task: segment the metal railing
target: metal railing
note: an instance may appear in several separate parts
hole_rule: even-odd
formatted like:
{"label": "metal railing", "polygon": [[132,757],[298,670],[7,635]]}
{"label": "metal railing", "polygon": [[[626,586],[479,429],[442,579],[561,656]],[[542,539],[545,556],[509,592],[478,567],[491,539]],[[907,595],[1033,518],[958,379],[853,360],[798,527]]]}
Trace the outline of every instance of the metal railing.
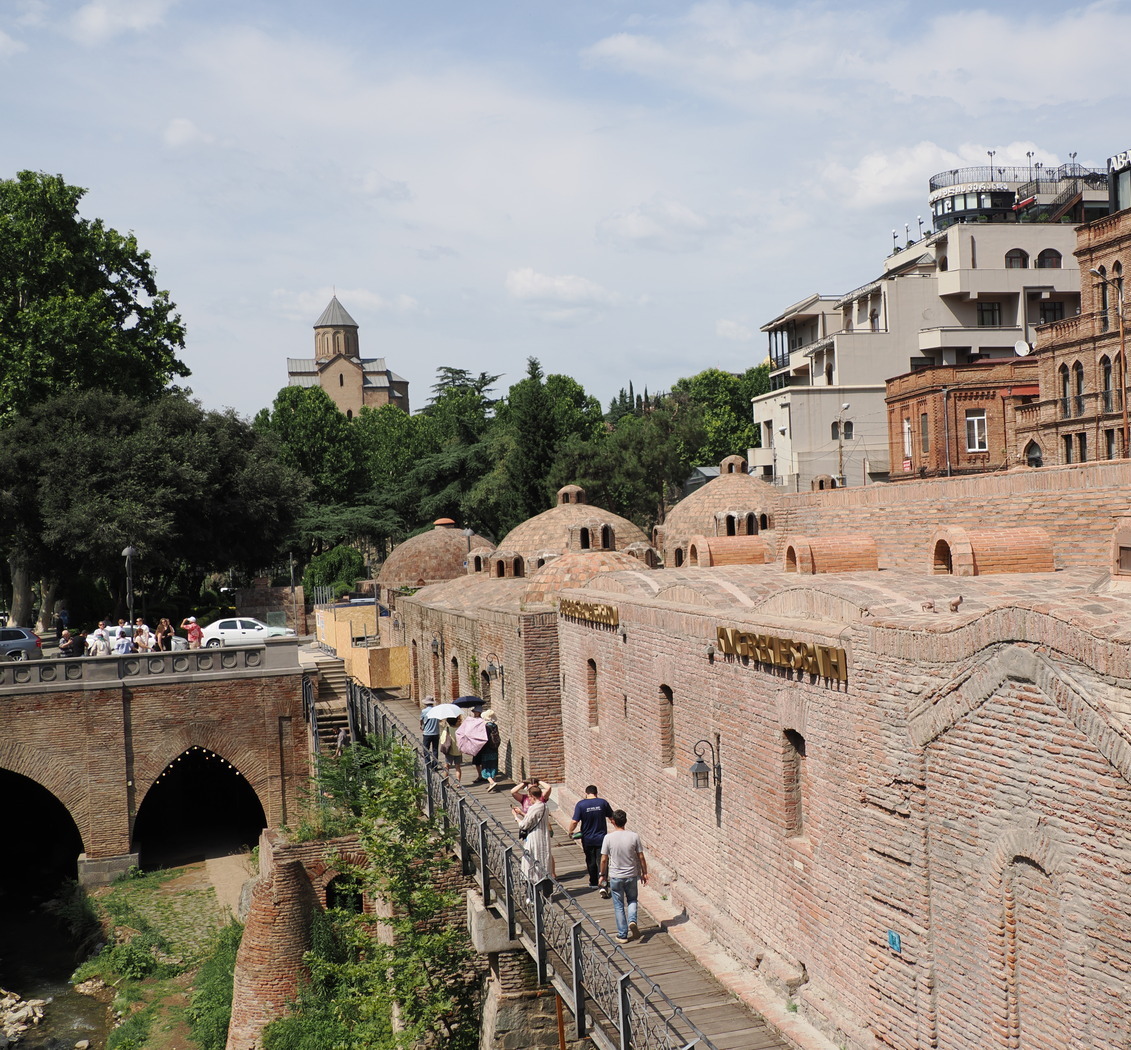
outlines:
{"label": "metal railing", "polygon": [[513,828],[505,827],[460,785],[450,784],[423,749],[416,728],[407,726],[373,691],[351,679],[348,683],[348,705],[357,740],[371,734],[396,740],[413,752],[427,812],[457,832],[457,848],[465,876],[474,877],[485,906],[493,906],[507,922],[509,939],[520,941],[535,962],[539,983],[551,983],[575,1016],[578,1039],[588,1035],[605,1050],[718,1050],[714,1045],[646,973],[640,969],[557,880],[530,869]]}
{"label": "metal railing", "polygon": [[[1069,163],[1053,168],[1038,169],[1034,166],[983,165],[954,169],[933,175],[929,181],[929,191],[970,183],[1004,182],[1024,184],[1018,192],[1022,197],[1025,189],[1037,182],[1056,183],[1066,178],[1085,178],[1090,185],[1101,186],[1106,185],[1107,174],[1105,169],[1089,168],[1081,164]],[[1035,178],[1038,170],[1041,174]]]}
{"label": "metal railing", "polygon": [[320,751],[320,742],[317,721],[317,700],[315,687],[312,678],[304,673],[302,677],[302,697],[303,715],[308,727],[309,740],[312,754],[317,755]]}

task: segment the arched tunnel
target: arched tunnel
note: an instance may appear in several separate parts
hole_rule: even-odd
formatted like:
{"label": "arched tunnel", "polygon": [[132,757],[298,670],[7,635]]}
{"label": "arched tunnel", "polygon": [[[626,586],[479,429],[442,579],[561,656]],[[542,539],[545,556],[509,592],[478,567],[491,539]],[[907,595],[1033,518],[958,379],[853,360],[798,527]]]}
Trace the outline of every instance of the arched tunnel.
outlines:
{"label": "arched tunnel", "polygon": [[74,879],[77,874],[77,861],[83,845],[77,826],[65,806],[49,791],[31,779],[15,772],[0,769],[0,798],[6,818],[4,861],[0,866],[0,898],[45,899],[51,897],[64,879]]}
{"label": "arched tunnel", "polygon": [[194,745],[168,764],[145,795],[135,819],[132,850],[139,854],[139,865],[146,870],[179,865],[249,849],[254,846],[267,822],[263,808],[254,790],[238,770],[222,756],[202,747]]}

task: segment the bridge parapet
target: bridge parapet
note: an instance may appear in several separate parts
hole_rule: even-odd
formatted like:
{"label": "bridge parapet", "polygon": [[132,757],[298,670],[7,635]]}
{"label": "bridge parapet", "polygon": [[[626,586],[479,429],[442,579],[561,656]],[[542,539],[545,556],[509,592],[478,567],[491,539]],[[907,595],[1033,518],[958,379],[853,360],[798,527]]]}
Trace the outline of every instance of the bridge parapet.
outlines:
{"label": "bridge parapet", "polygon": [[257,645],[94,657],[45,659],[36,661],[0,663],[0,696],[43,691],[102,689],[113,683],[143,683],[153,685],[239,676],[264,676],[295,672],[298,666],[297,639],[281,637]]}

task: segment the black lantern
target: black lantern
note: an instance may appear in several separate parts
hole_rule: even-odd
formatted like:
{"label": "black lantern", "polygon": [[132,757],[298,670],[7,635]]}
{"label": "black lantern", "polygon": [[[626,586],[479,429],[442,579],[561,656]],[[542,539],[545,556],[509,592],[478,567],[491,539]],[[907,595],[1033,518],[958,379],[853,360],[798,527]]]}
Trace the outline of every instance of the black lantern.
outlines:
{"label": "black lantern", "polygon": [[[709,787],[713,776],[716,787],[721,783],[721,767],[718,761],[715,748],[710,741],[704,739],[696,742],[693,749],[696,760],[689,769],[692,780],[693,788],[702,789]],[[709,750],[711,759],[710,766],[705,762],[702,750],[705,746]]]}

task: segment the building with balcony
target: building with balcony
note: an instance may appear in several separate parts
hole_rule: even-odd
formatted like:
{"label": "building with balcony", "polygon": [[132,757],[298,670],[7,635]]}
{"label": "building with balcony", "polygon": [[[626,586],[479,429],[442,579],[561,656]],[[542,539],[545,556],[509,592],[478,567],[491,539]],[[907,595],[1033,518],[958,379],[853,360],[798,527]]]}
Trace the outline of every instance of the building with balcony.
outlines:
{"label": "building with balcony", "polygon": [[1128,208],[1079,228],[1075,257],[1082,275],[1082,313],[1045,326],[1038,332],[1036,360],[1039,368],[1040,398],[1019,409],[1014,443],[1016,459],[1026,463],[1038,459],[1047,464],[1071,464],[1129,456],[1125,366],[1127,307],[1123,281],[1126,268],[1131,267],[1131,199]]}
{"label": "building with balcony", "polygon": [[[925,369],[1011,360],[1030,349],[1039,327],[1075,316],[1080,310],[1080,282],[1074,228],[1065,221],[990,221],[994,214],[954,214],[946,226],[891,253],[878,277],[841,297],[810,295],[762,327],[769,337],[771,391],[753,400],[753,418],[762,428],[762,448],[749,450],[751,463],[765,478],[794,491],[820,484],[857,485],[903,473],[904,460],[911,459],[915,474],[930,460],[928,471],[945,468],[934,452],[922,453],[913,420],[912,456],[903,456],[902,416],[898,424],[900,440],[891,447],[886,382],[891,377]],[[1088,171],[1088,181],[1102,183],[1106,210],[1106,175]],[[1004,389],[1019,385],[1008,368]],[[925,378],[924,391],[946,384]],[[1088,189],[1087,212],[1099,190]],[[1007,408],[994,402],[989,419]],[[965,433],[965,417],[955,423]]]}

